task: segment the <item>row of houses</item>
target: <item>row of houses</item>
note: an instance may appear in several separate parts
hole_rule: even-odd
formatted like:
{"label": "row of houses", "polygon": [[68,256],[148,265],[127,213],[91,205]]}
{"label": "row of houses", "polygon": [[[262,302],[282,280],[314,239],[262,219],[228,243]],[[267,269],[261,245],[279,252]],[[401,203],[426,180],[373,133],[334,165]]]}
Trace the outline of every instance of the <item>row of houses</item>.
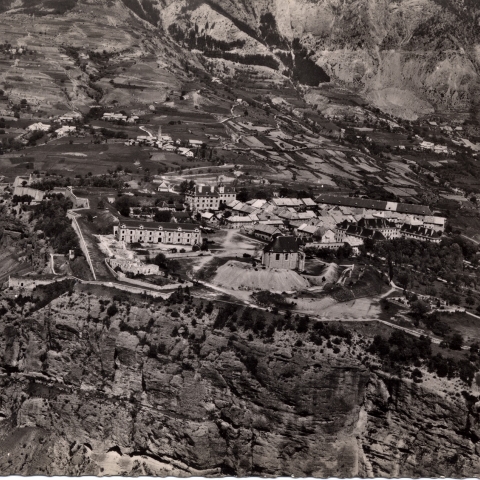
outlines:
{"label": "row of houses", "polygon": [[441,145],[437,145],[432,142],[423,141],[419,144],[420,149],[427,151],[431,151],[438,154],[448,154],[449,150],[447,146]]}
{"label": "row of houses", "polygon": [[124,122],[133,124],[139,121],[139,117],[135,115],[129,116],[126,115],[121,113],[115,113],[107,112],[109,113],[104,113],[101,120],[113,122],[118,121],[124,121]]}

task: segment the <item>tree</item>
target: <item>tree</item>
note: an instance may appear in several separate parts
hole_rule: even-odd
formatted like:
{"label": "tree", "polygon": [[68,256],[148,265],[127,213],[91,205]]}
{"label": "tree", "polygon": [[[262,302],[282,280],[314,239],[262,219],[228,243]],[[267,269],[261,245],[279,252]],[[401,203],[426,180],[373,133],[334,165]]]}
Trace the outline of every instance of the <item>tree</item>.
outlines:
{"label": "tree", "polygon": [[108,308],[106,314],[111,317],[115,315],[118,311],[118,309],[116,305],[115,304],[111,304]]}
{"label": "tree", "polygon": [[162,211],[157,211],[154,216],[154,220],[157,222],[169,222],[171,221],[172,213],[170,210],[160,210]]}
{"label": "tree", "polygon": [[430,309],[429,305],[425,302],[421,300],[418,300],[411,303],[411,310],[414,317],[418,318],[422,318],[428,313]]}
{"label": "tree", "polygon": [[453,350],[461,350],[464,342],[462,335],[458,333],[454,333],[450,338],[448,344],[449,347]]}
{"label": "tree", "polygon": [[166,263],[166,256],[162,253],[158,253],[153,260],[152,263],[160,267],[165,267]]}
{"label": "tree", "polygon": [[466,297],[465,301],[467,305],[472,306],[475,304],[475,299],[470,295]]}
{"label": "tree", "polygon": [[237,200],[242,202],[246,202],[249,198],[249,196],[248,191],[244,188],[242,188],[237,194]]}
{"label": "tree", "polygon": [[201,247],[200,248],[201,251],[208,251],[208,243],[206,238],[203,238]]}
{"label": "tree", "polygon": [[397,281],[402,288],[406,291],[410,282],[410,277],[408,273],[409,272],[401,272],[397,277]]}
{"label": "tree", "polygon": [[133,203],[129,197],[121,196],[123,197],[118,198],[115,203],[114,205],[120,214],[121,215],[125,217],[129,217],[130,213],[130,208],[134,206],[132,203]]}

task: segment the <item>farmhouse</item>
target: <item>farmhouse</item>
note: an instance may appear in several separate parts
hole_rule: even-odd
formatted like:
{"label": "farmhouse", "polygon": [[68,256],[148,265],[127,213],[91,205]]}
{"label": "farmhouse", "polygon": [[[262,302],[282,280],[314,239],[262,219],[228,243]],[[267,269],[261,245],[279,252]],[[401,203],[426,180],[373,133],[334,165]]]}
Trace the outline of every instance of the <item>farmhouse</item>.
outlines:
{"label": "farmhouse", "polygon": [[226,219],[226,223],[229,228],[239,228],[243,226],[252,225],[254,225],[258,220],[257,216],[253,214],[248,216],[233,215],[229,217]]}
{"label": "farmhouse", "polygon": [[272,225],[267,225],[259,224],[254,227],[252,231],[253,236],[262,240],[269,241],[273,241],[274,237],[282,234],[282,232],[276,227]]}
{"label": "farmhouse", "polygon": [[304,202],[300,199],[296,198],[283,198],[277,197],[279,198],[274,198],[270,200],[270,204],[274,205],[276,207],[291,207],[295,209],[305,206]]}
{"label": "farmhouse", "polygon": [[264,212],[259,212],[261,213],[257,213],[257,216],[260,224],[278,226],[276,227],[283,226],[284,224],[283,220],[276,215],[272,213]]}
{"label": "farmhouse", "polygon": [[311,240],[317,233],[319,229],[318,226],[314,225],[309,225],[306,223],[301,224],[296,230],[296,233],[297,237],[307,240]]}
{"label": "farmhouse", "polygon": [[193,211],[198,210],[203,211],[211,209],[217,211],[222,203],[226,203],[236,198],[235,188],[233,187],[221,185],[215,186],[195,185],[194,189],[186,192],[185,197],[185,201]]}
{"label": "farmhouse", "polygon": [[244,203],[237,200],[230,200],[232,201],[226,203],[225,206],[226,206],[226,210],[230,211],[234,214],[241,216],[247,216],[256,212],[256,209]]}
{"label": "farmhouse", "polygon": [[68,135],[76,131],[76,127],[74,126],[64,126],[56,130],[55,131],[55,132],[58,138],[63,137]]}
{"label": "farmhouse", "polygon": [[[161,192],[170,192],[171,190],[171,184],[165,181],[161,181],[161,182],[158,187],[158,191]],[[153,182],[156,183],[155,179]]]}
{"label": "farmhouse", "polygon": [[39,131],[48,132],[50,128],[50,125],[41,123],[42,122],[40,122],[29,125],[26,129],[27,131],[31,132],[35,131]]}
{"label": "farmhouse", "polygon": [[201,212],[201,217],[202,221],[208,222],[212,223],[217,221],[217,219],[213,213],[209,212],[203,212],[202,214]]}
{"label": "farmhouse", "polygon": [[305,268],[305,254],[300,249],[299,241],[294,236],[278,236],[273,240],[264,248],[262,256],[262,264],[269,268],[296,270],[303,271]]}
{"label": "farmhouse", "polygon": [[177,153],[180,155],[185,156],[190,158],[194,157],[194,152],[189,148],[181,147],[177,149]]}
{"label": "farmhouse", "polygon": [[102,119],[106,121],[127,121],[128,118],[127,115],[124,115],[120,113],[117,114],[113,113],[104,113]]}
{"label": "farmhouse", "polygon": [[117,240],[129,243],[154,243],[192,245],[196,245],[201,243],[201,233],[199,225],[194,224],[167,222],[163,223],[143,221],[127,220],[121,220],[119,225],[114,227],[114,234]]}

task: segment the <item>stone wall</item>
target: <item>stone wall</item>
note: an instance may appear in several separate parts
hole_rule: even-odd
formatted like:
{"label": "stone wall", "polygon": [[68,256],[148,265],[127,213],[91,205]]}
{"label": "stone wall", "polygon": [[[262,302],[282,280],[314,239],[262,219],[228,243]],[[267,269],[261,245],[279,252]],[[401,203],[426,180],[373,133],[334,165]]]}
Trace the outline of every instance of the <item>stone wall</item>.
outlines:
{"label": "stone wall", "polygon": [[38,202],[43,200],[44,196],[44,192],[43,191],[28,187],[16,186],[14,189],[13,195],[19,196],[28,195],[32,197],[34,201]]}

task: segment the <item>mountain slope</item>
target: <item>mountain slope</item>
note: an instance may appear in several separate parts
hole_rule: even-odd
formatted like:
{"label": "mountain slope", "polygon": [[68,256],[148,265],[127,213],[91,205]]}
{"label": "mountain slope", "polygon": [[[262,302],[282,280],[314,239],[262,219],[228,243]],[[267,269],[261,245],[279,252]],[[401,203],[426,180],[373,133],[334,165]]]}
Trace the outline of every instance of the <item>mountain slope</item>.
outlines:
{"label": "mountain slope", "polygon": [[[199,1],[171,0],[161,13],[165,28],[175,25],[175,31],[181,29],[185,38],[207,36],[217,40],[242,39],[245,43],[242,47],[232,46],[234,52],[249,54],[253,48],[266,55],[273,55],[289,66],[288,58],[293,50],[304,47],[308,50],[308,58],[316,62],[329,77],[361,92],[370,100],[379,106],[405,116],[419,113],[430,105],[469,109],[479,89],[480,47],[479,22],[480,6],[470,0],[402,0],[394,2],[387,0],[319,0],[315,1],[299,0],[280,1],[212,0]],[[315,82],[325,81],[326,77],[318,74]]]}
{"label": "mountain slope", "polygon": [[[265,67],[275,76],[285,75],[303,84],[314,86],[330,80],[355,90],[376,106],[396,115],[413,118],[437,109],[478,110],[480,58],[480,6],[474,0],[315,0],[111,0],[104,2],[93,0],[1,0],[0,5],[0,35],[13,46],[25,46],[39,53],[30,59],[40,62],[34,67],[6,55],[2,79],[14,97],[37,91],[38,103],[47,103],[48,109],[83,108],[100,101],[143,105],[157,99],[167,98],[169,85],[178,89],[185,78],[185,63],[191,63],[202,69],[193,51],[204,53],[207,69],[225,64],[226,76],[233,62]],[[64,59],[72,47],[88,57],[89,51],[108,52],[108,58]],[[30,80],[13,86],[7,77],[18,77],[20,67]],[[139,88],[117,90],[112,85],[130,82]],[[38,95],[38,81],[45,95]],[[151,90],[141,96],[142,86]],[[128,70],[137,62],[134,72]],[[138,62],[146,64],[145,72]]]}
{"label": "mountain slope", "polygon": [[[137,13],[130,8],[133,4],[129,1],[74,1],[68,2],[24,0],[12,2],[4,1],[0,6],[0,34],[5,43],[0,46],[0,59],[2,66],[0,73],[0,87],[10,102],[17,103],[24,98],[28,100],[34,114],[55,114],[69,110],[88,111],[89,107],[98,104],[114,104],[141,109],[156,101],[163,101],[172,89],[180,89],[182,84],[188,77],[185,71],[185,63],[198,63],[194,55],[182,50],[155,26],[155,8],[145,0],[141,11]],[[8,104],[0,106],[8,110]]]}

